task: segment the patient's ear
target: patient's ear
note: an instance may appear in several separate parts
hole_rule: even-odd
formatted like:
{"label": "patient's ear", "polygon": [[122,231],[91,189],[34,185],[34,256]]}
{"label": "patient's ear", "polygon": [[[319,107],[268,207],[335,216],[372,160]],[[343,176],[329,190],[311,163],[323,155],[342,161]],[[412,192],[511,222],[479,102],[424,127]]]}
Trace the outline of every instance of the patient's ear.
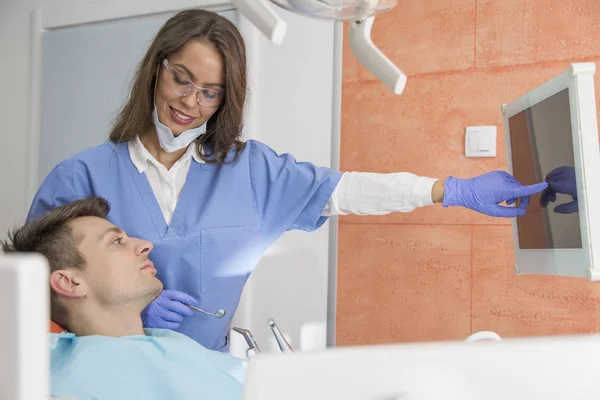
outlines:
{"label": "patient's ear", "polygon": [[52,272],[50,276],[50,286],[53,291],[62,296],[76,298],[85,296],[86,292],[85,285],[83,280],[76,270],[70,269],[58,270]]}

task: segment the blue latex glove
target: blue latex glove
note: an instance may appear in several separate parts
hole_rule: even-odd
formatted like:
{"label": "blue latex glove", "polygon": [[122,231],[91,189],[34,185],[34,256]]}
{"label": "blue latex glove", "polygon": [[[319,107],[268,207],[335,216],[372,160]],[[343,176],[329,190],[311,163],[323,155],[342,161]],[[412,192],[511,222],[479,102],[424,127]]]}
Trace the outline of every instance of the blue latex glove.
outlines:
{"label": "blue latex glove", "polygon": [[185,317],[193,315],[193,312],[185,304],[198,306],[197,300],[183,292],[172,290],[163,290],[160,296],[147,306],[141,313],[143,326],[147,328],[157,328],[174,330],[177,329]]}
{"label": "blue latex glove", "polygon": [[578,211],[578,205],[575,170],[574,167],[568,166],[563,166],[555,169],[546,176],[546,181],[549,186],[543,192],[540,198],[540,205],[545,208],[549,202],[555,202],[557,193],[565,194],[571,196],[573,200],[570,202],[559,205],[554,208],[555,213],[570,214]]}
{"label": "blue latex glove", "polygon": [[[461,206],[490,216],[508,218],[525,215],[525,208],[529,205],[531,196],[547,188],[548,184],[544,182],[527,186],[523,186],[511,175],[503,171],[494,171],[469,179],[461,179],[448,177],[444,185],[444,193],[443,206]],[[509,205],[515,203],[517,199],[520,199],[519,207],[500,206],[499,203],[505,202]]]}

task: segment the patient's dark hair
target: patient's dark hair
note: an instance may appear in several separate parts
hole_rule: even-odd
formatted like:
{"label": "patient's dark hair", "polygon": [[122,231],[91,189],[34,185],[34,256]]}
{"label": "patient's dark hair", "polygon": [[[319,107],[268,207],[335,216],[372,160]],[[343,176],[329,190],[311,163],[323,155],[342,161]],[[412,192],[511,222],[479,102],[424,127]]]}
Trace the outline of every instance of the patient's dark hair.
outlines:
{"label": "patient's dark hair", "polygon": [[[99,197],[89,197],[81,200],[74,201],[51,211],[40,218],[29,222],[22,226],[14,229],[8,234],[8,240],[0,241],[0,246],[4,253],[39,253],[47,258],[51,272],[61,269],[67,269],[71,268],[82,269],[86,267],[86,260],[78,250],[78,245],[81,238],[77,238],[70,225],[71,221],[81,217],[97,217],[105,219],[110,209],[109,202]],[[61,303],[58,295],[52,289],[50,293],[51,315],[52,320],[63,328],[69,330],[68,323],[68,314],[66,309]]]}

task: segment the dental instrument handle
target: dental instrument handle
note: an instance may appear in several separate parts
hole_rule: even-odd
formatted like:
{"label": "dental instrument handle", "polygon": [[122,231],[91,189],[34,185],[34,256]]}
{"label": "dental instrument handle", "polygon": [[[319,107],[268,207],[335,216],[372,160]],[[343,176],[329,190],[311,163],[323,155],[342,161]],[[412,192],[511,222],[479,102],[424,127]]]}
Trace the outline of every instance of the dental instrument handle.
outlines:
{"label": "dental instrument handle", "polygon": [[226,314],[225,310],[221,309],[217,310],[217,312],[213,314],[194,306],[190,305],[185,305],[189,308],[196,311],[207,315],[212,316],[216,318],[221,318],[226,315]]}
{"label": "dental instrument handle", "polygon": [[293,349],[280,330],[273,319],[269,317],[268,322],[268,323],[274,335],[281,352],[286,353],[295,351]]}
{"label": "dental instrument handle", "polygon": [[[246,352],[248,358],[255,355],[256,353],[260,353],[261,351],[257,343],[252,334],[249,330],[241,328],[233,327],[232,328],[233,330],[238,333],[242,334],[247,343],[249,347]],[[251,354],[248,353],[250,352]]]}

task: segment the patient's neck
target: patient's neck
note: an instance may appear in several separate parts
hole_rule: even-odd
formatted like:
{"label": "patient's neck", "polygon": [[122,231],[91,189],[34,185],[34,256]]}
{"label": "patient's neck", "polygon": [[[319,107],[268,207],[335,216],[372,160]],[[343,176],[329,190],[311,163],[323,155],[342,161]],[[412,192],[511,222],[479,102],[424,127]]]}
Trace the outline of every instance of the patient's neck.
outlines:
{"label": "patient's neck", "polygon": [[74,310],[70,310],[69,324],[70,331],[78,336],[82,336],[97,335],[115,337],[139,335],[144,335],[143,325],[140,314],[141,310],[137,307],[119,307],[119,310],[91,306]]}

